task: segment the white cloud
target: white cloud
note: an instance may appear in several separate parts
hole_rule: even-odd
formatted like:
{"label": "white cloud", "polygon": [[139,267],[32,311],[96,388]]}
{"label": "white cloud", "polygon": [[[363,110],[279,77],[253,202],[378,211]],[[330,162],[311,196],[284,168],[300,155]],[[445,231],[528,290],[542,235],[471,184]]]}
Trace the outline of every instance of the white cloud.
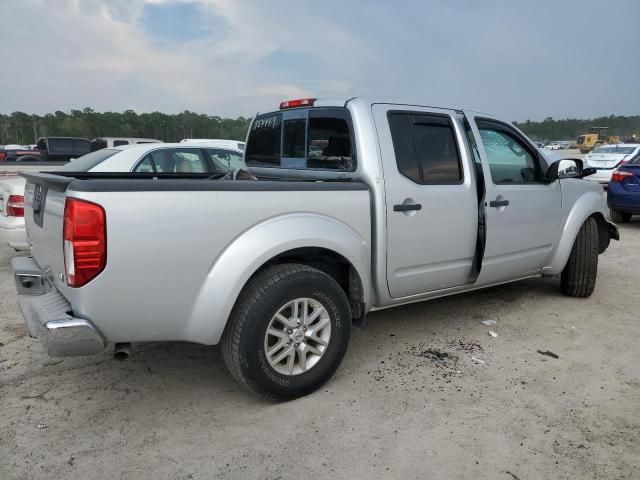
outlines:
{"label": "white cloud", "polygon": [[[281,100],[292,97],[374,95],[455,106],[469,106],[519,119],[637,112],[640,96],[636,85],[640,69],[630,37],[640,12],[636,0],[615,0],[617,7],[608,9],[617,28],[600,31],[598,43],[586,48],[583,34],[600,21],[549,1],[525,7],[498,0],[479,4],[459,1],[443,3],[415,1],[395,2],[291,1],[203,0],[224,23],[223,35],[188,42],[160,43],[146,35],[140,24],[145,3],[165,3],[169,0],[0,0],[0,55],[3,65],[0,75],[1,110],[39,113],[89,106],[98,110],[181,111],[185,109],[224,116],[246,115],[276,107]],[[276,67],[268,61],[279,52],[297,53]],[[617,61],[615,69],[593,60],[608,56]]]}

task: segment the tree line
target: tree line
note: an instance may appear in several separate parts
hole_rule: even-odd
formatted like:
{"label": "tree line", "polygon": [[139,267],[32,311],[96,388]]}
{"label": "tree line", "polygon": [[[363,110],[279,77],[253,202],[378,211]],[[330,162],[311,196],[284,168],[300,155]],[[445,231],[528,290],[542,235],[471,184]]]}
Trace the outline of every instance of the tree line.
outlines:
{"label": "tree line", "polygon": [[171,142],[175,142],[185,138],[212,138],[244,140],[250,119],[242,117],[235,118],[225,118],[186,111],[176,114],[168,114],[157,112],[139,114],[132,110],[121,112],[97,112],[90,108],[66,112],[58,111],[40,116],[21,112],[14,112],[9,115],[0,115],[0,144],[33,144],[38,137],[53,136],[64,136],[88,138],[109,137],[127,137],[150,138]]}
{"label": "tree line", "polygon": [[529,120],[521,123],[514,122],[515,125],[526,133],[531,138],[536,141],[563,140],[576,140],[579,135],[587,132],[590,127],[602,126],[609,128],[608,135],[618,135],[622,138],[630,137],[634,134],[640,138],[640,115],[632,116],[616,116],[612,115],[607,117],[602,117],[591,119],[568,119],[556,120],[551,117],[546,118],[541,122],[533,122]]}
{"label": "tree line", "polygon": [[[132,110],[121,112],[97,112],[87,107],[82,110],[58,111],[40,116],[21,112],[14,112],[8,115],[0,115],[0,144],[34,144],[37,138],[45,136],[66,136],[90,138],[105,136],[134,137],[152,138],[170,142],[178,141],[184,138],[214,138],[244,140],[250,119],[245,117],[225,118],[186,111],[175,114],[168,114],[157,112],[139,114]],[[556,120],[549,117],[540,122],[529,121],[513,123],[533,139],[538,141],[551,140],[573,140],[593,126],[608,126],[610,135],[619,135],[623,138],[636,134],[640,137],[640,115],[632,116],[612,116],[589,119],[564,119]]]}

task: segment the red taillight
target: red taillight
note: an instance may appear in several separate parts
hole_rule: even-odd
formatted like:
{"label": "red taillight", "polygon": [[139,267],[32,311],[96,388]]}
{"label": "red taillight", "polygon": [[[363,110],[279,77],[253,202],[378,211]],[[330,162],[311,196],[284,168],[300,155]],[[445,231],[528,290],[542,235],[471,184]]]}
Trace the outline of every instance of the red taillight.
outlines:
{"label": "red taillight", "polygon": [[611,181],[612,182],[617,183],[621,183],[624,179],[625,178],[633,176],[633,174],[629,172],[624,171],[614,170],[612,174]]}
{"label": "red taillight", "polygon": [[305,99],[298,99],[281,102],[280,107],[281,110],[285,109],[302,107],[309,106],[313,106],[316,99],[314,98],[307,98]]}
{"label": "red taillight", "polygon": [[72,287],[80,287],[86,284],[102,272],[106,264],[106,218],[104,210],[101,206],[83,200],[68,198],[65,204],[64,215],[63,246],[66,276],[67,284]]}
{"label": "red taillight", "polygon": [[19,217],[24,217],[24,195],[10,195],[7,202],[6,207],[6,211],[8,216]]}
{"label": "red taillight", "polygon": [[7,156],[6,152],[0,152],[0,161],[4,161]]}

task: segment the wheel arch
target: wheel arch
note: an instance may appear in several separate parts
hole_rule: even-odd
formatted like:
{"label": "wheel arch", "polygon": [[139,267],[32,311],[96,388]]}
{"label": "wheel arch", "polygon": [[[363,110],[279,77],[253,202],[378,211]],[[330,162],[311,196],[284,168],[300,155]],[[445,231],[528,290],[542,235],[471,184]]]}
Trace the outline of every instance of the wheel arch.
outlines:
{"label": "wheel arch", "polygon": [[264,221],[236,237],[218,257],[213,264],[197,296],[183,333],[183,337],[200,343],[215,344],[219,342],[230,315],[243,289],[254,276],[270,266],[285,263],[299,263],[317,268],[335,279],[346,292],[355,319],[363,319],[370,300],[367,286],[370,282],[370,247],[368,241],[347,225],[331,217],[317,214],[289,214]]}
{"label": "wheel arch", "polygon": [[599,241],[599,254],[605,251],[609,244],[609,236],[608,223],[605,218],[604,213],[601,194],[595,192],[589,191],[580,196],[574,204],[566,219],[561,232],[559,242],[550,259],[547,266],[543,270],[543,274],[548,275],[557,275],[561,273],[567,262],[576,238],[581,227],[588,218],[593,217],[596,221],[598,225]]}

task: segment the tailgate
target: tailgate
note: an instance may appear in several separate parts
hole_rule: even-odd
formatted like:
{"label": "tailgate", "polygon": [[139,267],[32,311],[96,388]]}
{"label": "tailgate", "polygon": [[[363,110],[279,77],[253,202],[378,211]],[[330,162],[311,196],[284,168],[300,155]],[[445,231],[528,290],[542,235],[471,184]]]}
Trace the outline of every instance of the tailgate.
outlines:
{"label": "tailgate", "polygon": [[42,270],[52,269],[52,279],[60,286],[58,274],[64,272],[63,243],[63,218],[66,195],[66,188],[73,179],[44,174],[24,174],[27,181],[25,189],[25,224],[31,247],[31,254]]}

